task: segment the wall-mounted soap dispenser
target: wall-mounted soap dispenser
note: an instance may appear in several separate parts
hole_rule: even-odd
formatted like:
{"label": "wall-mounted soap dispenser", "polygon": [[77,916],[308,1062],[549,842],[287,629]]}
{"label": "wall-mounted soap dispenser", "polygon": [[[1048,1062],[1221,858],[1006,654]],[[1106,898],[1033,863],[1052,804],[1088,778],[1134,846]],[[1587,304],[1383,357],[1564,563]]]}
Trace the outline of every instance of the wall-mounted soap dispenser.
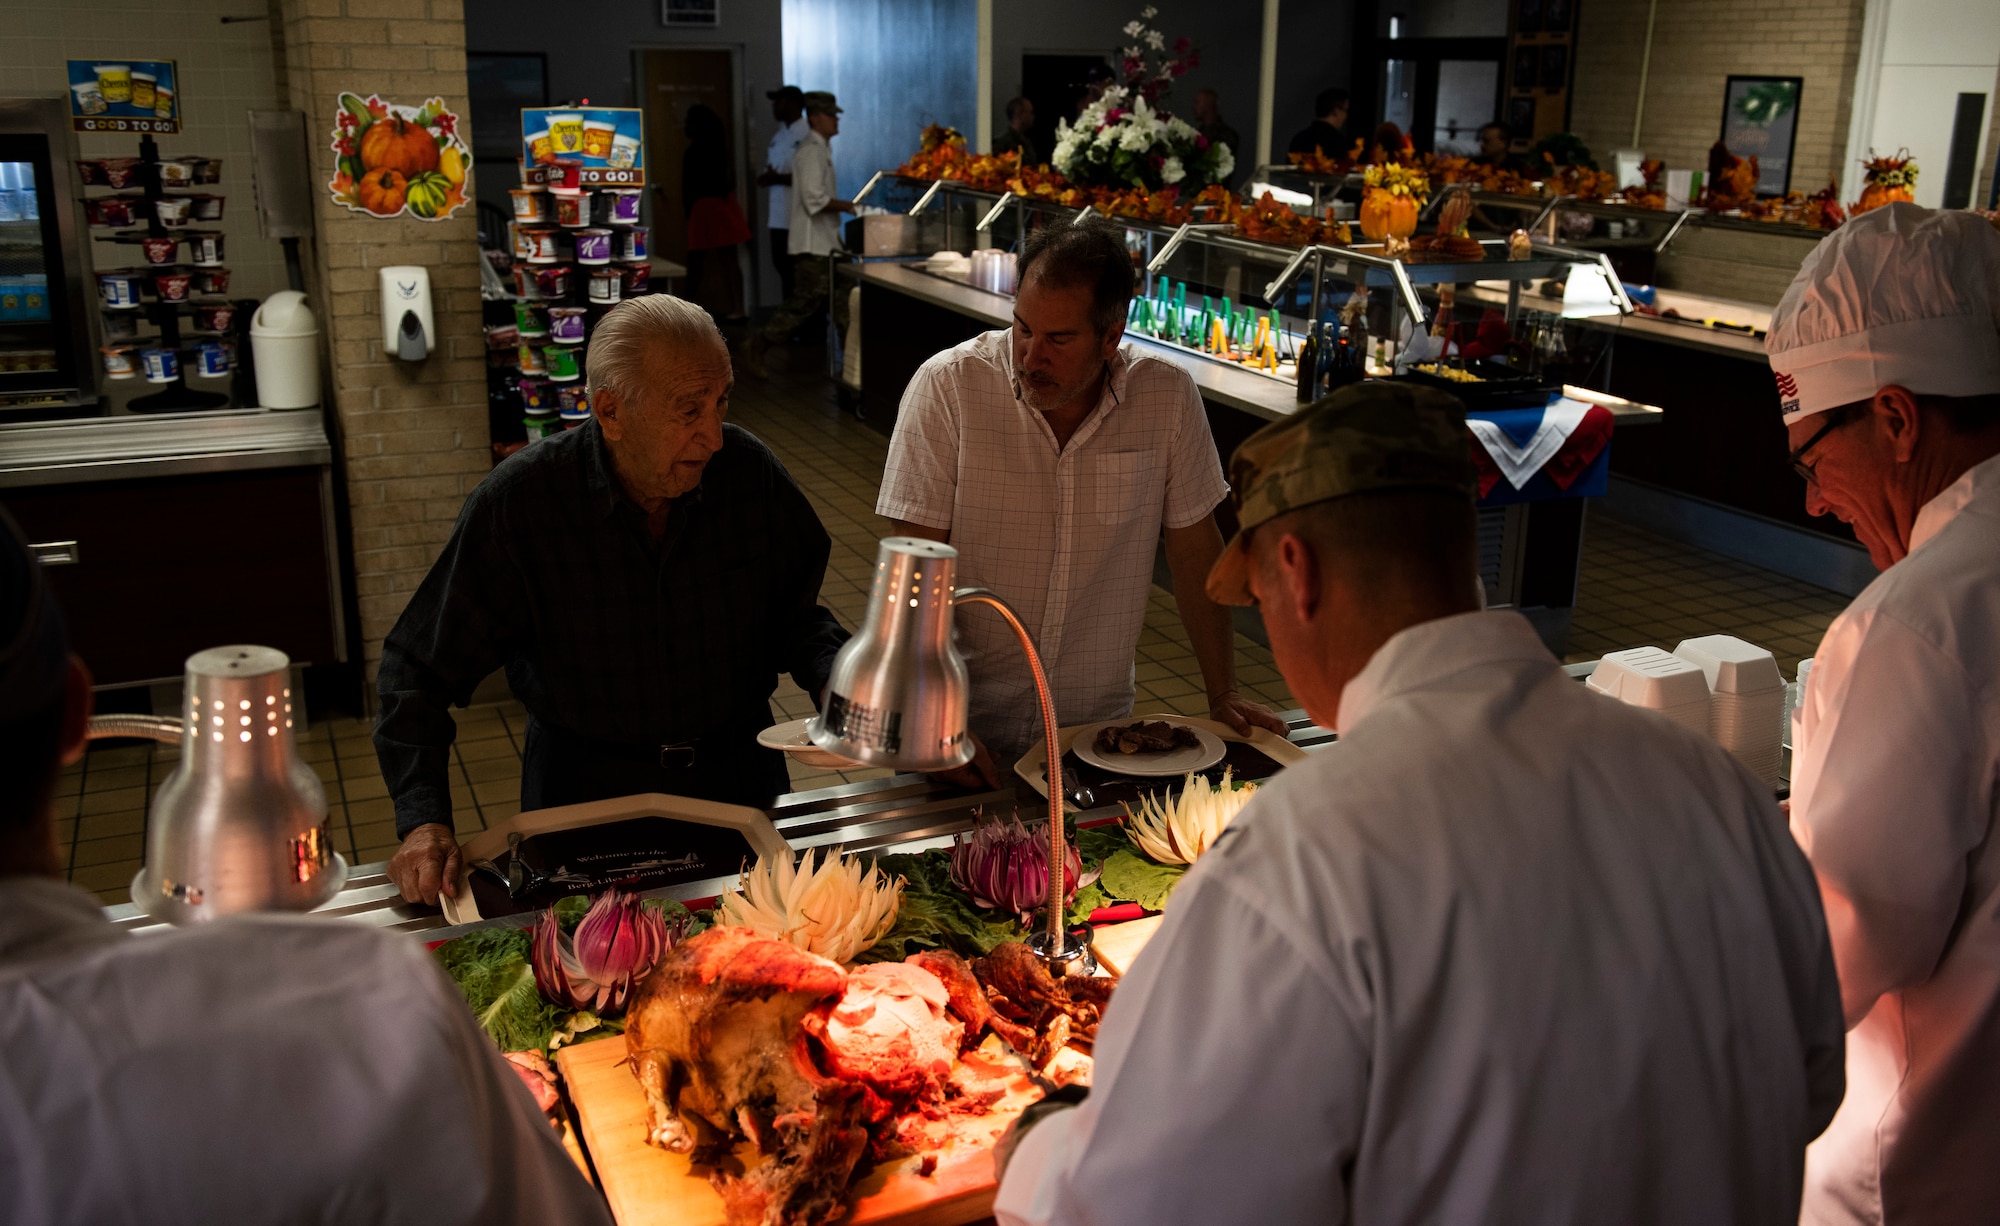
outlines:
{"label": "wall-mounted soap dispenser", "polygon": [[431,287],[427,269],[420,266],[387,266],[378,270],[383,330],[383,347],[386,355],[408,361],[422,361],[435,347]]}

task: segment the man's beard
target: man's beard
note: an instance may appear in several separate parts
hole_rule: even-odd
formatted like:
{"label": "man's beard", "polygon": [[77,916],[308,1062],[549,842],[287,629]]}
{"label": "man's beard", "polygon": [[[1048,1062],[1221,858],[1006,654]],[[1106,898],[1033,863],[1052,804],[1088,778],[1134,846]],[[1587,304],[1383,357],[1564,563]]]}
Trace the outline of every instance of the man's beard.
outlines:
{"label": "man's beard", "polygon": [[1038,387],[1024,376],[1017,380],[1018,395],[1022,402],[1038,413],[1047,414],[1061,409],[1070,404],[1097,379],[1093,374],[1089,379],[1081,380],[1075,384],[1056,384]]}

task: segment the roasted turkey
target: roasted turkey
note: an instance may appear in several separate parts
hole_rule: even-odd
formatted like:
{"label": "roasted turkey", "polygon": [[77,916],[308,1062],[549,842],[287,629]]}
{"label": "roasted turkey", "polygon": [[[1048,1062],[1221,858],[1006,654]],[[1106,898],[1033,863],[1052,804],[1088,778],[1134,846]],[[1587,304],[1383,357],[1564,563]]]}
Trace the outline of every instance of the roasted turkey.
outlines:
{"label": "roasted turkey", "polygon": [[[840,1217],[857,1163],[932,1148],[950,1131],[950,1116],[976,1116],[1004,1094],[1001,1084],[972,1071],[959,1057],[987,1029],[1041,1065],[1070,1039],[1091,1036],[1110,987],[1054,980],[1024,945],[1003,945],[973,965],[946,951],[925,951],[904,962],[867,963],[852,970],[737,926],[705,930],[668,951],[637,989],[626,1018],[627,1053],[648,1102],[647,1141],[708,1165],[732,1226],[819,1226]],[[737,1175],[729,1153],[742,1139],[753,1143],[762,1158]]]}

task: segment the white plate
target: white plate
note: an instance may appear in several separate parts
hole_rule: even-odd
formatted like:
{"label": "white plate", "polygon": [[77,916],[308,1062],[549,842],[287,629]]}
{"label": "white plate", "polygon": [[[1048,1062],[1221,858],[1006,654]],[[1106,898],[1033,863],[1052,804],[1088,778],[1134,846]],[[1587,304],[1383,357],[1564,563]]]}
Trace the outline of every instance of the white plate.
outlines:
{"label": "white plate", "polygon": [[760,745],[786,753],[804,765],[823,769],[844,770],[862,768],[866,765],[829,752],[812,743],[807,734],[808,717],[764,729],[758,735],[757,740]]}
{"label": "white plate", "polygon": [[1102,728],[1127,726],[1136,720],[1129,718],[1090,725],[1080,729],[1070,747],[1081,761],[1108,771],[1129,776],[1154,777],[1176,776],[1205,769],[1222,760],[1226,751],[1223,741],[1213,733],[1203,728],[1170,720],[1164,722],[1193,731],[1201,743],[1197,747],[1172,751],[1161,754],[1126,754],[1100,755],[1095,748],[1095,739]]}

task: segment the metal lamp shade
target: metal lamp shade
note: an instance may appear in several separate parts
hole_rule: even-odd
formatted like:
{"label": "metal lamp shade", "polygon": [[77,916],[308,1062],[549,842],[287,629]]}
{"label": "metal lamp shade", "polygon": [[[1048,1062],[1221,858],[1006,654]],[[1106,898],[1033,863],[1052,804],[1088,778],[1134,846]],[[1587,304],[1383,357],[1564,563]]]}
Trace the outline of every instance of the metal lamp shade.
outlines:
{"label": "metal lamp shade", "polygon": [[968,672],[952,641],[956,550],[948,545],[911,537],[891,537],[880,541],[877,569],[863,627],[837,654],[821,714],[808,723],[808,736],[821,749],[870,765],[929,773],[965,765],[974,752],[967,732]]}
{"label": "metal lamp shade", "polygon": [[344,884],[348,866],[332,848],[325,791],[318,777],[296,754],[288,656],[274,648],[228,645],[192,655],[186,663],[184,724],[179,765],[162,785],[150,809],[146,864],[132,883],[133,902],[150,915],[177,924],[196,923],[227,914],[265,910],[307,911],[329,900]]}

